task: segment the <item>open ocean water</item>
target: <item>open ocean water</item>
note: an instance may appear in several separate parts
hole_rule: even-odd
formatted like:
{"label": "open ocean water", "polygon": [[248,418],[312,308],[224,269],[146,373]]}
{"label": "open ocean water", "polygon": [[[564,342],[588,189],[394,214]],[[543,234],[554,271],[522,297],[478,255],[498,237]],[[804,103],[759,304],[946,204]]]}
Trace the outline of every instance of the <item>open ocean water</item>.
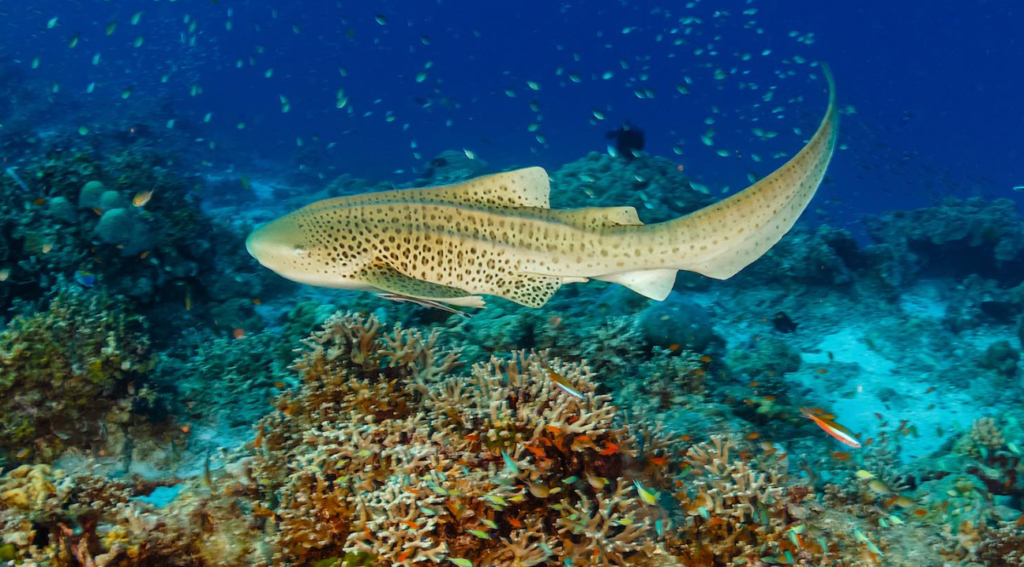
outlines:
{"label": "open ocean water", "polygon": [[1023,4],[1009,1],[813,2],[809,0],[304,2],[276,0],[0,0],[0,565],[35,566],[777,566],[1024,566],[1024,145]]}

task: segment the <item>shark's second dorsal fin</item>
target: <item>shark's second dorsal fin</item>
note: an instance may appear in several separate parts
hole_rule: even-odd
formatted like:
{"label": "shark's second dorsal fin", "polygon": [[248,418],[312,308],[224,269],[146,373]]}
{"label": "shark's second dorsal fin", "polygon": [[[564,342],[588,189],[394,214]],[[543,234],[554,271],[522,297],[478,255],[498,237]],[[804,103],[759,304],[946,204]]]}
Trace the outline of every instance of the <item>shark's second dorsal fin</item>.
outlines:
{"label": "shark's second dorsal fin", "polygon": [[493,208],[539,208],[546,209],[550,207],[550,182],[546,171],[540,167],[529,167],[480,177],[456,184],[421,188],[368,193],[325,200],[313,204],[308,208],[319,208],[342,207],[349,205],[376,202],[403,202],[414,201],[452,204]]}

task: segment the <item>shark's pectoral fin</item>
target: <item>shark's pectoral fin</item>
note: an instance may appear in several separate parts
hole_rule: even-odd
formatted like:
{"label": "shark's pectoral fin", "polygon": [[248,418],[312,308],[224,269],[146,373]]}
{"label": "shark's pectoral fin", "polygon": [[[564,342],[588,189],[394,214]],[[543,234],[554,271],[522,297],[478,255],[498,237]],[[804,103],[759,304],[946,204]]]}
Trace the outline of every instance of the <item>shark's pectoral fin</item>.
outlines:
{"label": "shark's pectoral fin", "polygon": [[594,278],[598,280],[620,284],[646,297],[662,302],[671,292],[675,283],[677,270],[673,269],[656,269],[607,275]]}
{"label": "shark's pectoral fin", "polygon": [[451,304],[461,306],[483,308],[485,303],[480,297],[458,288],[421,280],[405,275],[387,264],[376,262],[361,269],[354,277],[380,290],[406,298]]}

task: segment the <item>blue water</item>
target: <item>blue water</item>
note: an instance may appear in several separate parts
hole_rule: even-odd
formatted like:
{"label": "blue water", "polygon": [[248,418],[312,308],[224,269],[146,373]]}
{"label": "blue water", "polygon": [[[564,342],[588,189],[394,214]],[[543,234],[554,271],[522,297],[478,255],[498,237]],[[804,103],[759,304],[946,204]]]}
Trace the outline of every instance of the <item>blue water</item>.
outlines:
{"label": "blue water", "polygon": [[[1011,187],[1019,184],[1024,115],[1016,105],[1024,80],[1014,69],[1024,56],[1019,30],[1022,8],[1013,1],[980,2],[971,6],[931,1],[843,3],[825,6],[809,0],[777,5],[753,2],[698,2],[665,6],[652,2],[547,2],[538,0],[512,3],[432,2],[416,6],[398,2],[296,4],[285,2],[4,2],[0,57],[32,83],[60,85],[60,92],[47,97],[62,111],[38,119],[100,121],[107,115],[176,118],[177,128],[219,143],[219,151],[198,152],[213,163],[210,169],[249,168],[256,161],[378,179],[405,179],[441,150],[467,148],[497,167],[532,164],[555,168],[590,151],[604,151],[603,133],[628,119],[646,131],[649,151],[678,160],[712,187],[737,189],[747,185],[747,172],[765,175],[780,159],[752,163],[749,153],[793,152],[815,123],[825,102],[821,83],[808,80],[811,62],[829,62],[836,72],[842,104],[857,108],[844,122],[842,143],[850,148],[837,158],[818,204],[843,223],[865,212],[926,204],[950,194],[1012,197]],[[769,143],[756,141],[750,132],[755,123],[782,134]],[[698,138],[715,118],[716,147],[705,147]],[[337,89],[344,89],[350,106],[335,109]],[[686,76],[692,78],[688,96],[675,90]],[[656,98],[637,99],[636,89],[651,89]],[[198,23],[194,35],[183,21],[187,14]],[[103,28],[116,19],[117,30],[108,37]],[[287,97],[292,110],[282,113],[280,95]],[[760,100],[769,89],[776,89],[772,103]],[[117,96],[126,87],[134,88],[128,101]],[[734,154],[724,159],[714,152],[723,147]],[[81,35],[77,48],[67,47],[74,34]],[[129,21],[139,10],[144,13],[135,27]],[[433,63],[422,83],[415,76]],[[702,23],[680,24],[682,18],[698,18]],[[722,70],[728,77],[715,81],[714,70]],[[595,122],[595,108],[607,118]],[[28,69],[37,56],[39,69]],[[89,62],[99,52],[99,66]]]}

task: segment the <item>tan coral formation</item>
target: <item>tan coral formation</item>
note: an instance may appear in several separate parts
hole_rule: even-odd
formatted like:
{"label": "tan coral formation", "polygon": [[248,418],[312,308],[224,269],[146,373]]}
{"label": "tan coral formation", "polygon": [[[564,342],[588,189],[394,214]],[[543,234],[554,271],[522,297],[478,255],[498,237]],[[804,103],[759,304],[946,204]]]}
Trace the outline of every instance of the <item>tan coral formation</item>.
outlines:
{"label": "tan coral formation", "polygon": [[440,564],[510,566],[524,565],[627,566],[814,564],[877,565],[881,559],[848,533],[858,526],[887,553],[891,545],[857,519],[860,510],[842,514],[827,510],[811,488],[786,478],[786,458],[751,450],[721,436],[696,446],[656,425],[626,423],[586,366],[523,351],[460,370],[459,351],[442,347],[438,333],[383,326],[375,317],[337,314],[308,339],[293,368],[303,380],[299,389],[282,395],[258,426],[254,442],[239,454],[217,456],[217,467],[190,481],[170,504],[160,509],[135,499],[155,486],[100,478],[82,467],[70,476],[49,468],[19,468],[0,479],[0,523],[6,538],[0,550],[25,564],[64,566],[193,565],[215,566],[310,565],[394,565],[408,567]]}

